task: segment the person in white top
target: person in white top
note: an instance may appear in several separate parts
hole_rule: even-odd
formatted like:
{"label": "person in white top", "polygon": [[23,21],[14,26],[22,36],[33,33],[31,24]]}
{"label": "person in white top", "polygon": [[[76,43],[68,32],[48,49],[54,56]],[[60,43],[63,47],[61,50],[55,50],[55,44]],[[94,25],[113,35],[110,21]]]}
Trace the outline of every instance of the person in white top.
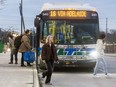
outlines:
{"label": "person in white top", "polygon": [[98,40],[97,41],[95,50],[97,51],[97,58],[96,65],[95,66],[93,75],[96,76],[100,66],[102,65],[102,67],[105,73],[105,75],[108,75],[107,66],[106,62],[104,58],[104,49],[105,49],[103,41],[105,38],[105,34],[103,33],[102,32],[99,36]]}
{"label": "person in white top", "polygon": [[13,64],[13,56],[15,56],[15,64],[18,64],[17,52],[15,47],[14,44],[14,39],[12,35],[9,35],[9,41],[11,52],[10,56],[10,60],[9,64]]}

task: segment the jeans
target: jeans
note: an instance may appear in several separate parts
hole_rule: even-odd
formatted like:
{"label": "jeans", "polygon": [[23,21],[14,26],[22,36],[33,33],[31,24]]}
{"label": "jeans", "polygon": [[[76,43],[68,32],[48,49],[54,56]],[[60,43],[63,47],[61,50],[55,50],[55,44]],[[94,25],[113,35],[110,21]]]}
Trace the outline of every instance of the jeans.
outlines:
{"label": "jeans", "polygon": [[100,65],[100,63],[102,63],[102,67],[104,70],[106,76],[108,72],[107,70],[107,66],[106,62],[104,58],[98,58],[94,69],[94,73],[92,74],[96,75],[99,69]]}

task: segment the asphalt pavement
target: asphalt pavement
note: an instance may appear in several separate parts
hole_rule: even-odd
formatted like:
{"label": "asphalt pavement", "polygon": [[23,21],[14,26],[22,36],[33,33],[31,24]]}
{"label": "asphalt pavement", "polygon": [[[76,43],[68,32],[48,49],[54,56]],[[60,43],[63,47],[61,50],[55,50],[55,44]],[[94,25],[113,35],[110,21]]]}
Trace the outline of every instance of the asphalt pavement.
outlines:
{"label": "asphalt pavement", "polygon": [[[20,61],[21,55],[19,52],[18,57],[18,64],[8,64],[10,59],[10,53],[6,52],[8,53],[0,53],[0,87],[39,87],[39,84],[37,71],[35,67],[35,63],[33,63],[33,66],[29,67],[28,66],[26,67],[21,67],[20,64],[21,66]],[[24,64],[26,65],[26,63]]]}
{"label": "asphalt pavement", "polygon": [[[41,79],[39,80],[41,85],[42,85],[42,87],[76,87],[77,85],[78,84],[79,87],[84,87],[82,86],[83,82],[82,83],[80,79],[83,79],[84,78],[84,80],[88,80],[88,78],[90,78],[90,82],[91,84],[88,85],[88,86],[85,87],[90,87],[90,85],[91,85],[91,87],[98,87],[98,84],[96,84],[96,79],[98,80],[97,82],[100,82],[101,79],[104,80],[104,82],[103,81],[101,81],[101,84],[104,84],[106,80],[109,81],[110,79],[115,79],[116,78],[116,74],[111,74],[110,77],[105,77],[105,75],[102,74],[99,74],[99,76],[100,78],[98,78],[98,79],[94,77],[93,77],[93,74],[90,73],[88,74],[88,73],[86,75],[85,73],[81,75],[81,74],[74,74],[73,72],[72,76],[74,75],[74,77],[71,77],[71,75],[65,76],[66,74],[69,74],[69,73],[66,73],[65,74],[63,73],[62,75],[61,73],[53,73],[53,75],[52,78],[55,79],[51,81],[53,84],[52,85],[47,85],[45,84],[45,79],[40,78],[42,77],[42,75],[41,76],[42,72],[39,73],[39,78]],[[78,81],[77,81],[77,79],[76,80],[70,80],[76,83],[76,84],[74,84],[72,85],[72,84],[70,84],[70,82],[67,82],[67,80],[70,81],[69,79],[77,77],[79,78],[80,77],[80,79],[78,79]],[[105,53],[105,56],[116,57],[116,53]],[[111,85],[112,87],[114,87],[114,86],[112,86],[112,85],[114,85],[114,83],[111,85],[111,83],[109,82],[106,83],[108,84],[106,87],[108,87],[108,85]],[[60,81],[61,80],[61,78],[64,79],[63,82]],[[86,81],[87,83],[85,83],[85,85],[88,84],[89,81]],[[61,75],[61,77],[58,76]],[[78,76],[75,76],[75,75],[78,75]],[[69,76],[69,79],[67,77]],[[60,78],[59,81],[58,78]],[[62,78],[62,76],[64,77]],[[60,82],[59,84],[58,82]],[[84,76],[86,76],[84,77]],[[86,78],[86,77],[88,77]],[[77,83],[77,82],[79,82]],[[68,85],[67,84],[68,83]],[[64,85],[64,84],[66,84]],[[66,78],[65,77],[66,77]],[[66,79],[67,78],[67,79]],[[57,80],[56,79],[57,79]],[[100,80],[99,80],[100,79]],[[76,82],[75,82],[76,81]],[[64,82],[64,83],[63,83]],[[95,83],[94,83],[95,82]],[[70,84],[70,85],[69,85]],[[76,86],[75,85],[76,85]]]}

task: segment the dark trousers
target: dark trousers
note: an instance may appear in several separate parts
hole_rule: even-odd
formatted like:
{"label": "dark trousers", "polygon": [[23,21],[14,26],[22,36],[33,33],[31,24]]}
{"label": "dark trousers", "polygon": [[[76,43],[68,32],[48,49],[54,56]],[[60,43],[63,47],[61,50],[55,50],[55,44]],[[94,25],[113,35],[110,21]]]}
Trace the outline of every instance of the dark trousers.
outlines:
{"label": "dark trousers", "polygon": [[16,49],[14,53],[14,51],[11,51],[10,58],[10,62],[14,63],[13,62],[13,55],[15,57],[15,61],[17,64],[18,58],[17,57],[17,53],[18,53]]}
{"label": "dark trousers", "polygon": [[24,65],[24,57],[23,56],[24,52],[22,52],[21,63],[21,65]]}
{"label": "dark trousers", "polygon": [[53,70],[54,66],[54,60],[47,60],[46,62],[45,60],[47,67],[47,71],[45,72],[43,72],[43,76],[47,76],[45,82],[46,83],[50,83]]}

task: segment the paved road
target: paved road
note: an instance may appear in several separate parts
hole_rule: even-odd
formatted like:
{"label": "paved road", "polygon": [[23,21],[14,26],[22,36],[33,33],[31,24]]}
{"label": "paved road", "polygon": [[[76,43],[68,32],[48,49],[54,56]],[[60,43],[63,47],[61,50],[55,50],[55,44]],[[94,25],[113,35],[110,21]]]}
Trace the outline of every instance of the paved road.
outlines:
{"label": "paved road", "polygon": [[[116,57],[114,56],[108,56],[107,55],[106,60],[108,64],[108,69],[110,73],[109,77],[107,77],[101,72],[98,73],[99,77],[93,77],[93,70],[91,69],[82,69],[74,68],[68,69],[64,68],[60,70],[54,71],[52,78],[52,81],[50,81],[54,84],[50,86],[44,84],[44,81],[42,81],[43,85],[43,87],[115,87],[116,79]],[[41,73],[40,74],[41,76]]]}

